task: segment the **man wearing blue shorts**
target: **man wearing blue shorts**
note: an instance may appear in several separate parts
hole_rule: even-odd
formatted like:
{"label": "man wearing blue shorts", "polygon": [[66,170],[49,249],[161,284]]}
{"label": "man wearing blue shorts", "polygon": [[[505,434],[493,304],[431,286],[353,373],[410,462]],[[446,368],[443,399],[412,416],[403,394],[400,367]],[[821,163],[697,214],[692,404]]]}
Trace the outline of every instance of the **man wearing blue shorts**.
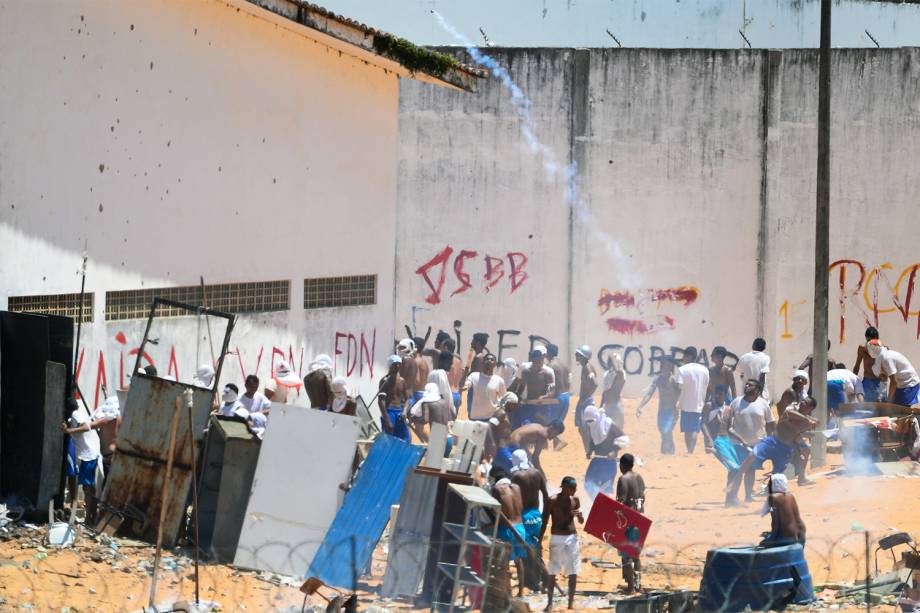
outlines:
{"label": "man wearing blue shorts", "polygon": [[877,329],[871,326],[866,329],[865,335],[866,341],[866,345],[859,345],[857,351],[857,358],[852,372],[857,376],[862,365],[864,374],[862,380],[865,402],[887,402],[887,396],[881,380],[874,372],[875,361],[869,354],[867,350],[868,343],[879,338],[879,333]]}
{"label": "man wearing blue shorts", "polygon": [[[772,434],[775,422],[771,407],[762,396],[763,384],[759,379],[749,379],[745,382],[742,396],[733,400],[724,420],[724,427],[732,441],[731,447],[714,446],[718,458],[729,467],[730,473],[725,502],[725,506],[739,506],[737,495],[743,478],[745,484],[746,502],[751,502],[754,479],[754,470],[750,455],[753,449],[767,434],[768,429]],[[736,470],[732,468],[739,462],[742,463]]]}
{"label": "man wearing blue shorts", "polygon": [[512,482],[507,472],[501,468],[493,466],[489,474],[491,485],[491,495],[500,502],[502,518],[495,518],[499,524],[498,537],[511,545],[511,554],[508,560],[514,562],[519,580],[517,596],[521,597],[523,593],[524,582],[523,559],[527,557],[527,552],[525,544],[527,535],[523,519],[523,501],[520,487]]}
{"label": "man wearing blue shorts", "polygon": [[382,379],[379,388],[378,402],[381,412],[381,423],[383,431],[407,442],[411,439],[405,415],[405,406],[408,394],[406,382],[400,374],[400,367],[403,362],[399,355],[390,355],[387,361],[389,371]]}
{"label": "man wearing blue shorts", "polygon": [[[78,405],[75,399],[69,397],[67,404],[69,415],[68,420],[61,424],[62,431],[72,437],[76,456],[76,475],[78,485],[83,487],[86,501],[86,524],[91,525],[95,523],[96,517],[96,501],[95,488],[97,471],[100,467],[101,451],[100,439],[89,414],[84,408]],[[72,504],[76,503],[75,495]]]}
{"label": "man wearing blue shorts", "polygon": [[680,419],[681,431],[684,435],[686,449],[688,454],[693,454],[698,436],[701,431],[701,420],[709,383],[709,370],[704,366],[696,362],[698,355],[695,347],[688,347],[684,350],[683,359],[683,365],[678,368],[677,379],[680,386],[680,393],[678,404],[680,411]]}
{"label": "man wearing blue shorts", "polygon": [[650,400],[657,389],[659,395],[657,424],[661,439],[660,452],[665,455],[674,454],[676,450],[673,438],[673,430],[676,424],[677,414],[677,404],[680,393],[680,385],[677,380],[676,361],[668,355],[659,359],[661,363],[661,370],[654,380],[637,408],[637,417],[641,417],[643,408]]}
{"label": "man wearing blue shorts", "polygon": [[878,340],[872,340],[867,345],[867,350],[870,356],[875,360],[874,373],[880,377],[889,381],[888,396],[890,402],[909,407],[918,403],[918,393],[920,393],[920,378],[909,360],[902,354],[883,346]]}

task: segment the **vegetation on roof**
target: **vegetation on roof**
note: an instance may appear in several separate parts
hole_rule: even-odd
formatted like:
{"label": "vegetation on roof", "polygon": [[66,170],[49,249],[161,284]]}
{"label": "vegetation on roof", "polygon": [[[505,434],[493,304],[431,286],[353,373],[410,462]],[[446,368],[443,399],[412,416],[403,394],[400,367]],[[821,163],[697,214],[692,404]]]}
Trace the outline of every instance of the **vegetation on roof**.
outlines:
{"label": "vegetation on roof", "polygon": [[374,36],[373,47],[376,52],[381,55],[398,62],[411,72],[422,72],[440,77],[450,69],[460,68],[460,64],[454,57],[422,48],[402,38],[380,32]]}

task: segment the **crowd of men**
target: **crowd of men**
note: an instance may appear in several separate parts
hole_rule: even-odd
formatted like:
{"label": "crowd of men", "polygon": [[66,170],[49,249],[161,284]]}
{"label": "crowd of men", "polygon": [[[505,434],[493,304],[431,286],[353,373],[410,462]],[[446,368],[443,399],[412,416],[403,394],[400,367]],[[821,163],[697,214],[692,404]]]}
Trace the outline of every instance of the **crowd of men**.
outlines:
{"label": "crowd of men", "polygon": [[[565,476],[556,495],[550,496],[540,455],[549,448],[560,449],[570,406],[570,371],[553,343],[535,344],[524,363],[499,358],[488,349],[488,334],[474,333],[465,359],[458,353],[455,339],[441,331],[428,349],[427,338],[406,338],[396,343],[377,393],[381,431],[406,441],[427,442],[433,425],[465,419],[489,424],[480,476],[502,506],[499,534],[511,547],[511,558],[517,570],[518,589],[546,589],[551,609],[557,574],[567,575],[571,606],[580,565],[576,522],[583,522],[575,477]],[[810,485],[806,470],[815,426],[811,355],[793,372],[775,404],[766,384],[771,365],[765,341],[759,337],[732,369],[724,363],[729,352],[719,345],[710,352],[712,363],[704,366],[695,347],[656,358],[660,365],[638,406],[636,417],[658,392],[657,424],[662,455],[677,453],[673,432],[679,426],[686,454],[694,454],[701,435],[704,449],[727,468],[725,504],[732,507],[753,501],[756,472],[769,460],[772,465],[766,508],[774,517],[769,543],[803,542],[806,530],[782,473],[791,462],[799,485]],[[590,463],[584,486],[591,497],[604,490],[639,512],[645,512],[646,490],[632,455],[619,453],[629,445],[621,396],[627,377],[621,357],[614,352],[600,375],[592,363],[593,350],[585,344],[575,351],[579,385],[573,420]],[[245,377],[243,394],[235,383],[224,384],[214,414],[243,421],[260,438],[268,426],[272,402],[288,403],[303,389],[311,408],[354,416],[358,407],[345,378],[333,376],[333,361],[321,354],[314,359],[302,380],[284,360],[274,366],[271,379],[263,386],[255,374]],[[917,403],[920,378],[906,356],[883,345],[875,328],[866,329],[866,344],[859,347],[853,369],[829,359],[827,378],[829,421],[832,428],[840,405],[847,402],[887,400],[907,406]],[[95,513],[93,489],[114,449],[121,412],[112,397],[91,415],[72,401],[69,420],[61,427],[73,439],[71,477],[87,490],[87,519]],[[640,562],[627,556],[622,563],[627,592],[640,589]],[[194,381],[203,388],[213,385],[214,368],[203,364]],[[542,563],[542,541],[549,528],[549,564]],[[744,485],[744,503],[737,496]]]}

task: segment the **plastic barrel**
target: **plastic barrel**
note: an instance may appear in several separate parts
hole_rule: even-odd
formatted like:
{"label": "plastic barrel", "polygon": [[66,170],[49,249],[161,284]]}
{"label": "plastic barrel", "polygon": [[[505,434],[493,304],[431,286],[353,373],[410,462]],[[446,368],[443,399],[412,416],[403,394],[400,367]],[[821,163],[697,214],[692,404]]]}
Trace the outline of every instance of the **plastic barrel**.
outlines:
{"label": "plastic barrel", "polygon": [[814,600],[812,580],[804,555],[803,547],[799,544],[770,548],[750,547],[709,549],[700,588],[699,605],[703,611],[741,612],[748,606],[754,610],[780,609],[789,604],[805,604]]}

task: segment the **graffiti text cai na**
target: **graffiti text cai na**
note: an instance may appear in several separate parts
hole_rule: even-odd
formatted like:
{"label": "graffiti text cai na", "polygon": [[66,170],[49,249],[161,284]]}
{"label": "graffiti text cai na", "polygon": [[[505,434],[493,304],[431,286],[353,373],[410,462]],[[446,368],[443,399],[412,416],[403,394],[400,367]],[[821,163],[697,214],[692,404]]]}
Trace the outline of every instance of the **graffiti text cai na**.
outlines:
{"label": "graffiti text cai na", "polygon": [[[844,344],[846,337],[847,315],[852,312],[851,325],[858,325],[860,334],[866,326],[879,327],[883,316],[891,315],[907,324],[912,317],[917,319],[911,331],[920,339],[920,308],[912,309],[920,263],[911,264],[899,269],[887,262],[870,268],[856,259],[840,259],[829,265],[830,284],[838,287],[838,326],[839,342]],[[778,314],[783,323],[782,339],[791,339],[795,336],[790,330],[790,319],[795,319],[804,300],[792,304],[787,300],[781,304]]]}
{"label": "graffiti text cai na", "polygon": [[[611,309],[633,309],[642,315],[647,307],[654,306],[656,310],[666,304],[676,304],[687,308],[699,298],[699,289],[691,286],[679,286],[681,287],[658,289],[643,289],[634,293],[628,290],[612,292],[605,288],[601,289],[600,296],[597,303],[601,316],[607,315]],[[611,316],[606,319],[608,331],[626,335],[649,334],[664,330],[674,330],[677,322],[673,316],[656,313],[651,316],[644,316],[640,318]]]}
{"label": "graffiti text cai na", "polygon": [[452,267],[453,277],[448,288],[450,297],[466,292],[475,285],[481,287],[484,292],[489,292],[504,280],[509,288],[509,293],[513,293],[528,279],[529,273],[525,271],[528,261],[527,256],[520,252],[507,252],[503,258],[485,254],[481,255],[476,251],[463,249],[455,253],[454,249],[448,245],[429,260],[417,268],[415,272],[422,277],[431,293],[424,299],[430,304],[437,304],[441,302],[448,276],[448,266]]}

